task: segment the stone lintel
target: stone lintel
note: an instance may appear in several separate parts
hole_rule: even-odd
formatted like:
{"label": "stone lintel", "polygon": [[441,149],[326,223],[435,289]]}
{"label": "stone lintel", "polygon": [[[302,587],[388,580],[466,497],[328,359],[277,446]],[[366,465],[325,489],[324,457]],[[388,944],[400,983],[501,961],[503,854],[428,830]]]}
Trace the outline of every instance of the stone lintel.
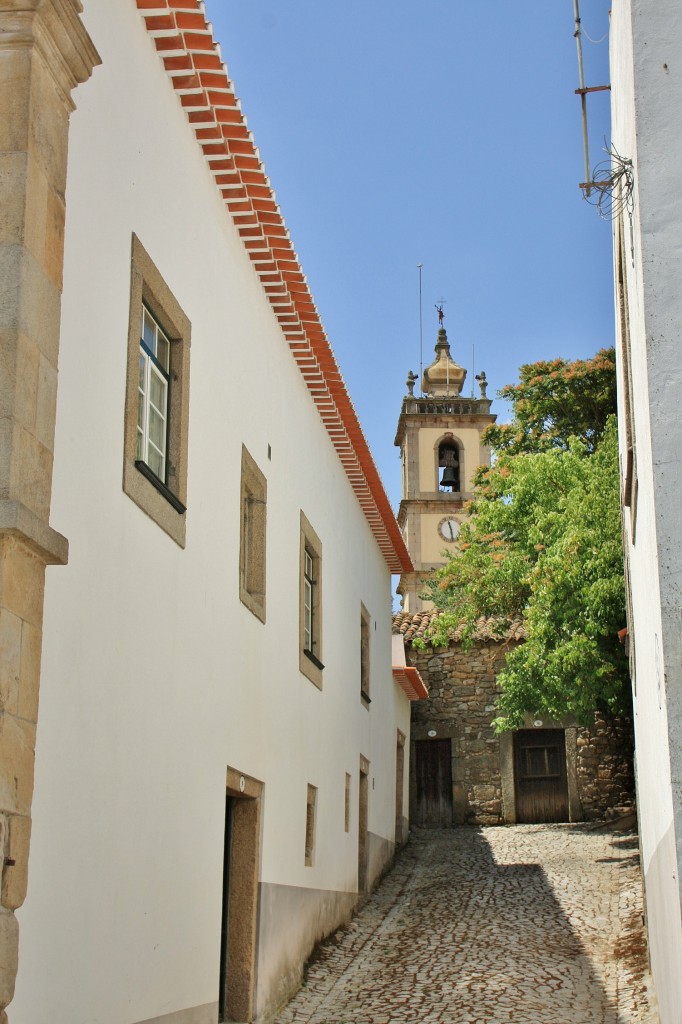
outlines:
{"label": "stone lintel", "polygon": [[52,73],[69,110],[73,109],[74,105],[70,94],[74,87],[88,79],[94,67],[101,63],[101,59],[80,18],[83,9],[80,0],[0,0],[0,50],[13,48],[24,49],[35,47]]}
{"label": "stone lintel", "polygon": [[0,536],[12,536],[21,541],[48,565],[65,565],[68,561],[68,540],[46,523],[20,502],[11,500],[0,500]]}

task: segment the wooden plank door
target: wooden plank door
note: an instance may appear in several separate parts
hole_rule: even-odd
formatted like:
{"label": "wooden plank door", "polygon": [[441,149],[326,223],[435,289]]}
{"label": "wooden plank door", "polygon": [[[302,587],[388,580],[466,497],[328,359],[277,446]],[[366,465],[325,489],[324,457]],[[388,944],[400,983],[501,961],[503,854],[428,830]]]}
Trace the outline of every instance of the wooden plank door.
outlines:
{"label": "wooden plank door", "polygon": [[450,739],[433,739],[435,740],[417,741],[415,745],[416,765],[416,805],[415,824],[431,826],[450,826],[452,822],[452,760]]}
{"label": "wooden plank door", "polygon": [[560,729],[519,730],[514,737],[515,788],[516,802],[516,821],[522,823],[565,822],[569,820],[569,811],[565,738],[565,732]]}

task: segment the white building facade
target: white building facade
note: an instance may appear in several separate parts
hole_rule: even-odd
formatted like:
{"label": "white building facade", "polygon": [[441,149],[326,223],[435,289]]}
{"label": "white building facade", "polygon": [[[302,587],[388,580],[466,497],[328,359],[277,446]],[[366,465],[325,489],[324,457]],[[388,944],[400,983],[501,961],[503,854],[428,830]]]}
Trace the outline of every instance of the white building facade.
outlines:
{"label": "white building facade", "polygon": [[680,497],[682,486],[679,397],[682,384],[682,215],[678,198],[682,192],[682,10],[675,0],[614,0],[611,17],[612,143],[620,159],[624,177],[614,192],[624,209],[615,220],[614,240],[619,370],[619,415],[626,564],[629,596],[629,642],[634,695],[639,820],[652,970],[663,1024],[682,1022],[682,927],[681,922],[682,820],[682,571]]}
{"label": "white building facade", "polygon": [[77,90],[69,128],[63,285],[50,521],[69,541],[68,564],[47,569],[28,892],[20,910],[19,965],[10,1024],[199,1024],[262,1018],[295,988],[313,944],[345,920],[406,835],[410,682],[391,666],[390,574],[412,568],[263,169],[199,3],[85,0],[82,21],[102,63]]}

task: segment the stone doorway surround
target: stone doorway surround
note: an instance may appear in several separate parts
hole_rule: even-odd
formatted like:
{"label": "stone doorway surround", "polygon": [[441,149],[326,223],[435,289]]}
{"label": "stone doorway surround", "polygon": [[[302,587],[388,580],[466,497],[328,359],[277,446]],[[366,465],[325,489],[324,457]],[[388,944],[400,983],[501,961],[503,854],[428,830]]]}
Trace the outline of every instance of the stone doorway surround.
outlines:
{"label": "stone doorway surround", "polygon": [[226,872],[224,897],[229,903],[229,913],[227,921],[224,972],[225,988],[223,1021],[250,1021],[254,1019],[256,981],[258,892],[260,869],[260,845],[263,783],[228,766],[226,777],[226,795],[232,811],[230,850],[225,852],[230,866]]}
{"label": "stone doorway surround", "polygon": [[0,1024],[7,1024],[5,1008],[13,997],[18,955],[18,929],[14,911],[23,904],[27,887],[35,740],[38,707],[45,566],[67,563],[68,541],[49,526],[56,407],[69,116],[74,108],[71,94],[76,85],[87,80],[100,59],[80,19],[82,8],[80,0],[0,0],[0,282],[0,674],[0,855],[2,859],[0,922]]}
{"label": "stone doorway surround", "polygon": [[360,756],[358,807],[358,892],[361,896],[367,892],[369,880],[369,834],[368,830],[369,792],[369,777],[370,761],[362,755]]}
{"label": "stone doorway surround", "polygon": [[[565,738],[566,772],[568,788],[569,822],[581,822],[584,817],[579,791],[577,760],[577,728],[573,725],[566,727],[551,720],[546,720],[538,727],[528,715],[525,728],[564,729]],[[508,824],[513,824],[517,822],[514,765],[514,732],[500,734],[500,757],[502,798],[504,821]]]}

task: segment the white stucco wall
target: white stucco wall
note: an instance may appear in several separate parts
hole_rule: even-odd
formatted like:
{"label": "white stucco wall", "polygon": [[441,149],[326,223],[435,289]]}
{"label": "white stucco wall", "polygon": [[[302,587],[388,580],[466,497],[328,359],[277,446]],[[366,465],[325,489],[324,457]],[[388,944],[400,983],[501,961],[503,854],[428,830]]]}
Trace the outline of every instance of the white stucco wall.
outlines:
{"label": "white stucco wall", "polygon": [[[635,722],[639,814],[652,966],[663,1024],[682,1022],[682,929],[680,921],[680,873],[682,869],[682,578],[680,495],[682,487],[679,399],[682,381],[682,265],[680,259],[682,220],[678,199],[682,191],[682,134],[679,127],[682,104],[682,10],[676,0],[615,0],[612,11],[611,62],[613,142],[617,151],[634,162],[634,207],[632,223],[624,216],[626,285],[631,349],[631,369],[638,483],[637,513],[633,531],[629,510],[624,510],[632,592],[631,642],[635,651]],[[625,459],[625,367],[620,351],[621,457]]]}
{"label": "white stucco wall", "polygon": [[[70,541],[69,566],[48,569],[29,895],[20,915],[20,965],[11,1023],[130,1024],[217,1001],[226,765],[264,782],[261,881],[318,890],[353,891],[357,885],[357,790],[360,753],[370,760],[369,830],[388,842],[394,838],[396,729],[409,733],[409,703],[391,680],[390,575],[227,213],[134,3],[85,0],[85,23],[104,61],[77,94],[70,139],[65,268],[52,522]],[[187,540],[183,551],[124,494],[121,486],[131,237],[135,231],[192,323]],[[242,443],[267,477],[267,622],[265,626],[238,601],[239,496]],[[302,508],[323,546],[323,691],[299,672],[299,527]],[[361,601],[371,614],[372,705],[365,710],[359,695],[359,622]],[[304,867],[306,784],[318,786],[315,866]],[[344,833],[344,772],[353,777],[352,832]]]}

